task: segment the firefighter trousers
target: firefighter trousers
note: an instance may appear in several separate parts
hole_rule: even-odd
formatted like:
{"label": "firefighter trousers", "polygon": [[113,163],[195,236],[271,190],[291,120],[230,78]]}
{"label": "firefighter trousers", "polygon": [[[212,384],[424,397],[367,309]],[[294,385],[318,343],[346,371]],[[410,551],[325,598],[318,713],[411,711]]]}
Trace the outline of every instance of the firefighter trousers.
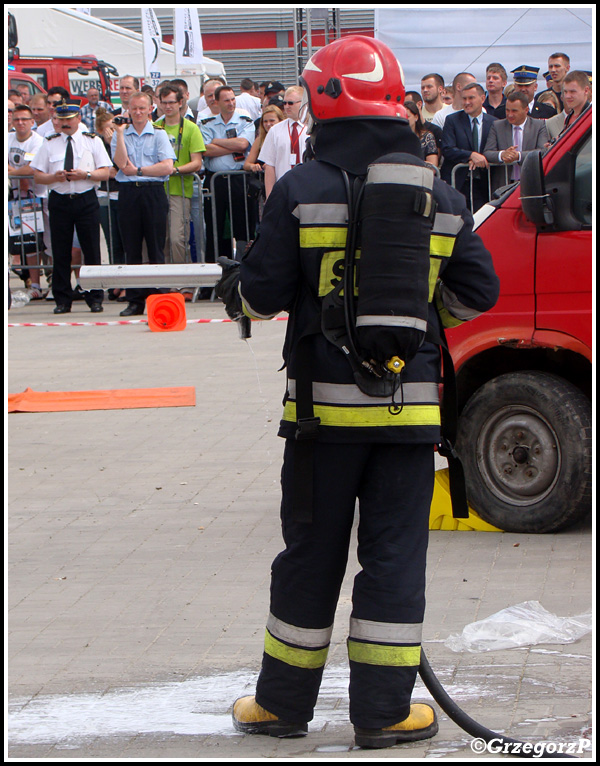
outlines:
{"label": "firefighter trousers", "polygon": [[270,605],[261,672],[257,682],[256,703],[283,720],[306,723],[312,719],[331,638],[337,603],[347,564],[356,503],[360,506],[357,532],[359,571],[354,580],[348,642],[350,670],[350,721],[357,727],[380,728],[398,723],[409,715],[411,696],[420,660],[421,633],[425,604],[425,571],[430,508],[434,478],[433,446],[425,444],[348,444],[314,443],[313,523],[296,522],[292,513],[292,497],[295,441],[287,440],[282,471],[282,527],[285,549],[273,560]]}

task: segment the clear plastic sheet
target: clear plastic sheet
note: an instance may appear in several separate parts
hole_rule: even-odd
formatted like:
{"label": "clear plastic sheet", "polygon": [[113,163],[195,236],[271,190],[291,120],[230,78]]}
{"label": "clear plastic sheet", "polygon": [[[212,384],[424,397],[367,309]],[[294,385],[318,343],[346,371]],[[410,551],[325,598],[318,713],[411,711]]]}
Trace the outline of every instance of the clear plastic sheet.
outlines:
{"label": "clear plastic sheet", "polygon": [[587,613],[572,617],[559,617],[547,611],[536,601],[527,601],[504,609],[484,619],[467,625],[461,634],[450,635],[443,644],[454,652],[479,652],[513,648],[545,643],[556,644],[567,644],[578,640],[592,630],[592,614]]}

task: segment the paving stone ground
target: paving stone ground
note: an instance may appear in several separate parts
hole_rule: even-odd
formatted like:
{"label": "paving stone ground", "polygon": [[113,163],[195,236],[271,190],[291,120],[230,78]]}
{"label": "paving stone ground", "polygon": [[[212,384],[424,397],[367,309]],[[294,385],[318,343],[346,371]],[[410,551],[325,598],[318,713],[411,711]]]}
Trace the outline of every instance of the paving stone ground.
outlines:
{"label": "paving stone ground", "polygon": [[[196,407],[52,413],[18,413],[7,416],[7,518],[8,757],[12,759],[304,760],[463,759],[492,757],[472,752],[472,738],[441,712],[439,735],[427,742],[374,752],[353,748],[353,730],[347,719],[347,664],[345,643],[356,558],[351,557],[341,597],[322,693],[308,737],[291,740],[241,736],[231,728],[230,709],[235,697],[252,692],[261,657],[271,562],[281,547],[278,513],[282,442],[276,435],[284,386],[280,352],[287,323],[280,321],[253,325],[253,339],[243,344],[232,323],[190,323],[183,332],[152,333],[145,324],[68,326],[72,322],[117,321],[122,304],[106,303],[104,313],[91,315],[84,303],[74,304],[72,313],[59,317],[64,326],[10,327],[7,331],[7,391],[63,391],[188,386],[196,388]],[[550,644],[481,653],[454,653],[443,642],[471,622],[523,601],[538,601],[554,615],[572,616],[591,611],[593,562],[592,523],[589,518],[576,527],[554,535],[434,531],[430,538],[424,647],[431,664],[452,697],[476,720],[513,738],[576,745],[591,738],[592,682],[592,635],[568,645]],[[51,302],[37,302],[8,312],[8,323],[55,323]],[[204,301],[186,305],[188,320],[226,317],[221,305]],[[430,698],[420,682],[417,697]]]}

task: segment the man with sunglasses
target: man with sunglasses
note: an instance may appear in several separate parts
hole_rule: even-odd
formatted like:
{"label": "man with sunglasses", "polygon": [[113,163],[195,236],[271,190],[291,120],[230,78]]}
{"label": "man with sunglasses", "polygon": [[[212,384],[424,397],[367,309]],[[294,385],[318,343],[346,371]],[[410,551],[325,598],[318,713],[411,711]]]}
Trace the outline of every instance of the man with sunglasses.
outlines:
{"label": "man with sunglasses", "polygon": [[299,118],[304,90],[301,86],[292,86],[286,90],[283,102],[283,106],[286,119],[271,128],[267,134],[258,159],[264,163],[265,185],[265,192],[267,199],[276,181],[287,172],[302,161],[306,136],[306,126]]}

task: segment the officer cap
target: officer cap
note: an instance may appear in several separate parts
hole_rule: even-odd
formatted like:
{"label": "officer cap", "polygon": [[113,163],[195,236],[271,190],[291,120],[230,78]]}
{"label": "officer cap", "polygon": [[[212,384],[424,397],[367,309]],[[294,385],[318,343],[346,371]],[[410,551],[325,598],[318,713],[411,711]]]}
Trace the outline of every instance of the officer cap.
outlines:
{"label": "officer cap", "polygon": [[526,65],[522,65],[511,71],[515,84],[528,85],[537,81],[539,71],[539,67],[537,67]]}
{"label": "officer cap", "polygon": [[75,101],[62,99],[63,101],[55,107],[55,116],[62,119],[67,119],[72,118],[80,114],[80,104]]}
{"label": "officer cap", "polygon": [[284,91],[285,89],[284,85],[277,81],[273,81],[268,83],[265,87],[265,95],[271,92],[277,92]]}
{"label": "officer cap", "polygon": [[543,76],[547,84],[551,84],[550,83],[552,79],[550,72],[547,72],[543,74]]}
{"label": "officer cap", "polygon": [[281,95],[277,95],[272,97],[269,99],[268,105],[274,105],[283,110],[283,104],[284,100],[282,96]]}

